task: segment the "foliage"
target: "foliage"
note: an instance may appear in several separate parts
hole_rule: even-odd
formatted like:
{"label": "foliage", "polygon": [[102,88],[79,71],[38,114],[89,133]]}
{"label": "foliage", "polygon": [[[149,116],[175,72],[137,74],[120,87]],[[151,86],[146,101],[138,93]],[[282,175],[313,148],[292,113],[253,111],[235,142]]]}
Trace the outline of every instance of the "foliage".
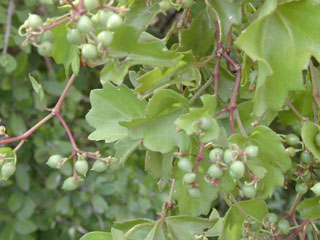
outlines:
{"label": "foliage", "polygon": [[8,0],[0,2],[0,24],[6,27],[0,33],[5,37],[0,40],[0,70],[2,77],[0,84],[0,169],[1,189],[0,202],[0,239],[21,239],[142,240],[269,239],[318,239],[320,211],[319,163],[320,159],[319,92],[319,19],[320,3],[314,0],[287,1],[226,0],[125,0],[109,1],[87,0],[70,1],[30,0],[22,3]]}

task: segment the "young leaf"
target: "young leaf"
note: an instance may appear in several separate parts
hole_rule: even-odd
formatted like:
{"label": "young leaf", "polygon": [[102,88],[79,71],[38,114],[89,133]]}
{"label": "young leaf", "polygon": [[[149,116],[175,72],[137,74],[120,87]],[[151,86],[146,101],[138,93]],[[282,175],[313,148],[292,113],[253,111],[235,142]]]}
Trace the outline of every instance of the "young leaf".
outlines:
{"label": "young leaf", "polygon": [[316,145],[315,140],[316,135],[320,132],[320,126],[311,122],[305,122],[302,127],[301,132],[301,136],[303,141],[306,146],[306,147],[316,158],[320,159],[320,150],[318,146]]}
{"label": "young leaf", "polygon": [[311,220],[320,218],[320,206],[319,201],[320,203],[320,197],[316,197],[314,198],[307,198],[302,201],[297,207],[297,210],[302,218],[310,219]]}
{"label": "young leaf", "polygon": [[114,240],[111,233],[95,231],[94,232],[90,232],[81,237],[80,240]]}

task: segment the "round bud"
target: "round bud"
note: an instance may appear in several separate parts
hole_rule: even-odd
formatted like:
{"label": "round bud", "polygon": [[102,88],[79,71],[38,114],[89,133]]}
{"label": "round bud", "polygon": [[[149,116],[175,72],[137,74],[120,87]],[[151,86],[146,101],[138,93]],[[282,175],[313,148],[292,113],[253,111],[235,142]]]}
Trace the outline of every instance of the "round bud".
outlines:
{"label": "round bud", "polygon": [[189,188],[188,191],[189,195],[194,198],[201,198],[201,190],[198,188]]}
{"label": "round bud", "polygon": [[93,59],[97,57],[98,56],[98,52],[96,46],[91,44],[84,44],[82,48],[82,51],[81,52],[84,57],[88,59]]}
{"label": "round bud", "polygon": [[113,39],[113,32],[107,31],[103,31],[99,33],[97,37],[98,41],[101,42],[104,47],[106,47],[110,46],[111,43]]}
{"label": "round bud", "polygon": [[250,198],[254,198],[256,194],[256,189],[254,185],[243,185],[241,190],[245,197]]}
{"label": "round bud", "polygon": [[100,160],[96,160],[93,165],[91,170],[97,172],[102,172],[107,170],[108,166],[105,162]]}
{"label": "round bud", "polygon": [[8,162],[6,163],[1,167],[1,171],[2,177],[5,181],[6,180],[11,176],[13,175],[16,169],[16,167],[14,163],[12,162]]}
{"label": "round bud", "polygon": [[285,150],[290,158],[294,157],[296,155],[296,151],[295,148],[291,147],[287,147],[289,148],[285,148],[287,149]]}
{"label": "round bud", "polygon": [[107,23],[110,16],[114,14],[112,13],[114,12],[110,11],[101,10],[98,12],[99,16],[99,20],[102,25],[107,26]]}
{"label": "round bud", "polygon": [[213,179],[221,178],[223,175],[223,171],[216,165],[214,164],[210,166],[207,172],[209,176],[210,175]]}
{"label": "round bud", "polygon": [[294,146],[300,143],[300,140],[298,136],[294,134],[290,133],[292,134],[288,134],[286,137],[286,143],[289,145]]}
{"label": "round bud", "polygon": [[196,174],[194,173],[186,173],[183,177],[183,182],[189,184],[193,183],[196,179]]}
{"label": "round bud", "polygon": [[84,4],[85,8],[89,10],[90,11],[95,9],[100,5],[99,0],[84,0]]}
{"label": "round bud", "polygon": [[86,176],[86,175],[88,171],[88,164],[86,160],[79,160],[77,161],[76,162],[75,167],[77,172],[82,175],[85,176]]}
{"label": "round bud", "polygon": [[236,154],[234,151],[233,153],[231,149],[226,149],[224,153],[223,158],[224,162],[229,165],[230,163],[231,165],[232,159],[236,159]]}
{"label": "round bud", "polygon": [[47,30],[49,31],[44,32],[42,36],[42,41],[44,41],[53,42],[54,40],[54,35],[52,31],[51,30]]}
{"label": "round bud", "polygon": [[75,190],[78,186],[78,185],[77,181],[76,183],[73,177],[71,176],[72,177],[68,177],[64,182],[62,188],[63,189],[67,191],[71,191]]}
{"label": "round bud", "polygon": [[52,155],[52,157],[51,155],[46,163],[49,167],[56,169],[57,169],[58,164],[62,159],[63,158],[59,155]]}
{"label": "round bud", "polygon": [[211,150],[209,154],[209,157],[211,161],[215,162],[222,159],[224,151],[222,150],[224,149],[219,148],[215,148]]}
{"label": "round bud", "polygon": [[319,182],[315,184],[311,189],[315,194],[315,195],[320,196],[320,182]]}
{"label": "round bud", "polygon": [[187,172],[191,172],[193,167],[192,163],[190,159],[191,158],[185,157],[183,157],[179,159],[178,164],[178,168],[182,170],[183,171]]}
{"label": "round bud", "polygon": [[193,5],[193,0],[184,0],[182,4],[182,8],[184,9],[189,8]]}
{"label": "round bud", "polygon": [[265,218],[267,221],[273,224],[275,224],[278,220],[278,218],[276,214],[272,213],[268,213]]}
{"label": "round bud", "polygon": [[208,117],[202,117],[199,121],[199,125],[200,129],[205,130],[207,130],[212,127],[213,123],[213,119]]}
{"label": "round bud", "polygon": [[229,172],[231,177],[234,179],[239,179],[243,177],[245,172],[245,167],[243,162],[239,161],[234,161],[236,162],[233,162],[230,166]]}
{"label": "round bud", "polygon": [[46,41],[44,42],[43,42],[39,45],[38,49],[38,53],[42,56],[49,56],[51,54],[52,48],[52,43],[47,41]]}
{"label": "round bud", "polygon": [[77,24],[77,28],[80,32],[85,33],[89,33],[92,29],[92,23],[88,16],[83,15],[80,19]]}
{"label": "round bud", "polygon": [[165,0],[164,0],[160,2],[159,5],[161,9],[161,10],[166,11],[170,10],[171,9],[171,5],[169,1]]}
{"label": "round bud", "polygon": [[36,29],[42,26],[43,22],[40,16],[36,14],[30,14],[27,21],[29,27],[33,28],[31,29]]}
{"label": "round bud", "polygon": [[318,133],[315,138],[315,142],[318,147],[320,147],[320,133]]}
{"label": "round bud", "polygon": [[117,14],[113,13],[115,14],[113,14],[108,18],[107,23],[107,28],[110,29],[114,29],[120,27],[122,25],[122,21],[123,21],[121,17]]}
{"label": "round bud", "polygon": [[67,37],[68,42],[69,42],[76,45],[80,45],[82,42],[82,36],[81,32],[77,29],[70,29],[68,32],[66,37]]}
{"label": "round bud", "polygon": [[258,155],[258,147],[254,145],[250,145],[248,146],[247,146],[244,150],[248,157],[251,158],[256,158]]}
{"label": "round bud", "polygon": [[314,162],[314,159],[312,155],[309,151],[303,151],[300,156],[302,161],[307,164],[310,164]]}
{"label": "round bud", "polygon": [[297,193],[301,194],[305,194],[308,190],[308,185],[305,183],[298,183],[300,184],[296,184],[295,189]]}
{"label": "round bud", "polygon": [[290,226],[289,222],[285,219],[280,219],[277,225],[277,226],[281,233],[286,234],[288,234],[290,230]]}

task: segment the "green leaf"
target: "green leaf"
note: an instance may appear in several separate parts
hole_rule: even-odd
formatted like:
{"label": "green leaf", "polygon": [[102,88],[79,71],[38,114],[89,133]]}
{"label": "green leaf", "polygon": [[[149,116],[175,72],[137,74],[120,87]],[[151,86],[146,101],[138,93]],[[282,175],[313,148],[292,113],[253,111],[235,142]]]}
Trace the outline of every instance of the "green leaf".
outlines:
{"label": "green leaf", "polygon": [[199,108],[190,108],[188,113],[185,114],[180,116],[175,122],[176,125],[181,129],[185,131],[188,135],[192,135],[192,134],[197,132],[194,126],[194,123],[200,119],[202,117],[210,117],[214,116],[216,111],[217,103],[216,97],[212,95],[207,94],[200,97],[203,104],[203,107]]}
{"label": "green leaf", "polygon": [[140,224],[150,224],[151,227],[153,223],[154,225],[154,221],[150,220],[151,219],[141,218],[136,218],[138,219],[129,220],[118,222],[114,222],[114,227],[122,231],[126,232],[132,228],[133,227]]}
{"label": "green leaf", "polygon": [[126,57],[127,62],[132,62],[132,65],[143,64],[154,65],[152,66],[170,67],[175,66],[178,62],[183,56],[177,53],[172,52],[163,50],[164,46],[160,40],[156,40],[144,42],[140,42],[139,39],[141,32],[139,29],[133,26],[123,24],[121,27],[117,28],[114,32],[114,37],[112,43],[110,47],[110,52],[111,56],[116,57]]}
{"label": "green leaf", "polygon": [[320,218],[320,197],[317,197],[313,198],[307,198],[302,201],[297,207],[297,210],[302,218],[310,219],[311,220]]}
{"label": "green leaf", "polygon": [[316,158],[320,159],[320,150],[318,146],[316,145],[315,140],[316,135],[320,132],[320,126],[311,122],[305,122],[302,127],[301,132],[301,136],[304,143],[306,147]]}
{"label": "green leaf", "polygon": [[50,190],[55,190],[58,186],[61,180],[61,175],[58,171],[56,172],[52,172],[46,179],[46,188]]}
{"label": "green leaf", "polygon": [[71,204],[70,201],[70,197],[68,196],[64,196],[58,200],[56,206],[56,211],[62,214],[62,215],[66,215],[69,211],[71,206],[69,205]]}
{"label": "green leaf", "polygon": [[144,240],[167,240],[167,234],[165,226],[166,226],[165,222],[162,220],[158,220],[152,229]]}
{"label": "green leaf", "polygon": [[17,62],[16,60],[12,55],[8,54],[4,54],[0,55],[0,66],[2,66],[7,73],[10,73],[14,71],[17,67]]}
{"label": "green leaf", "polygon": [[97,213],[101,214],[105,212],[108,208],[108,205],[104,198],[99,195],[93,195],[91,201],[94,209]]}
{"label": "green leaf", "polygon": [[77,74],[79,73],[80,65],[80,60],[78,47],[68,42],[66,38],[67,30],[66,24],[62,24],[62,25],[56,27],[52,29],[52,33],[54,34],[54,38],[55,40],[53,43],[51,55],[55,61],[55,62],[59,64],[63,64],[68,74],[70,67],[72,67],[72,69],[73,73]]}
{"label": "green leaf", "polygon": [[18,211],[23,206],[24,200],[24,196],[21,191],[17,191],[12,193],[8,201],[8,208],[10,212],[14,213]]}
{"label": "green leaf", "polygon": [[94,132],[89,135],[89,139],[97,141],[101,140],[105,140],[107,142],[112,142],[117,140],[122,139],[127,137],[127,129],[119,125],[119,121],[130,120],[135,117],[143,116],[146,103],[145,101],[141,101],[134,95],[133,91],[124,85],[116,87],[109,83],[104,85],[103,89],[98,89],[91,91],[90,100],[92,107],[86,117],[89,124],[96,129]]}
{"label": "green leaf", "polygon": [[111,233],[95,231],[94,232],[90,232],[81,237],[80,240],[113,240],[112,235]]}
{"label": "green leaf", "polygon": [[126,239],[123,232],[117,229],[113,228],[111,228],[111,232],[112,234],[113,240],[126,240]]}
{"label": "green leaf", "polygon": [[167,226],[168,230],[170,233],[173,239],[178,240],[193,240],[195,239],[194,235],[201,235],[204,231],[212,226],[216,221],[217,220],[210,220],[203,218],[196,217],[182,216],[172,216],[167,218],[166,217]]}
{"label": "green leaf", "polygon": [[24,191],[28,191],[30,187],[30,177],[28,173],[28,166],[24,164],[17,164],[16,169],[15,176],[16,182],[20,189],[22,189]]}
{"label": "green leaf", "polygon": [[124,22],[126,23],[140,28],[145,27],[152,21],[158,12],[159,12],[160,8],[158,3],[161,1],[157,0],[156,1],[152,1],[152,2],[147,4],[143,1],[136,1],[130,8],[130,10],[125,16]]}
{"label": "green leaf", "polygon": [[100,81],[102,85],[103,85],[108,82],[112,81],[114,83],[118,85],[120,85],[123,81],[128,72],[128,70],[130,66],[130,64],[125,62],[126,63],[119,64],[115,61],[113,61],[109,63],[105,65],[105,66],[100,73]]}
{"label": "green leaf", "polygon": [[33,221],[29,220],[19,220],[15,222],[15,231],[20,234],[23,235],[28,235],[36,231],[37,230],[37,226],[36,225]]}
{"label": "green leaf", "polygon": [[225,216],[224,220],[224,224],[223,231],[221,237],[222,240],[236,239],[240,239],[242,235],[242,225],[244,221],[248,217],[244,216],[243,215],[243,211],[244,212],[249,216],[253,217],[261,221],[262,221],[268,212],[268,209],[266,203],[262,200],[249,200],[247,201],[243,201],[238,203],[239,207],[243,210],[241,211],[239,210],[237,205],[229,209]]}
{"label": "green leaf", "polygon": [[254,60],[258,60],[259,74],[256,93],[254,98],[255,102],[255,111],[259,116],[267,109],[280,110],[289,91],[298,91],[303,90],[302,70],[306,68],[311,55],[320,60],[320,51],[319,46],[320,31],[314,31],[314,26],[320,25],[320,18],[318,13],[320,10],[320,3],[310,0],[304,1],[294,1],[280,5],[274,10],[268,11],[268,14],[260,17],[249,26],[240,36],[235,43]]}
{"label": "green leaf", "polygon": [[145,161],[145,170],[155,178],[160,178],[158,184],[159,189],[161,192],[166,185],[171,174],[172,168],[172,163],[174,156],[173,152],[162,154],[158,152],[147,151]]}
{"label": "green leaf", "polygon": [[24,202],[23,207],[17,212],[16,217],[20,220],[25,220],[31,217],[33,214],[35,210],[36,206],[35,202],[30,198],[32,197],[26,196]]}
{"label": "green leaf", "polygon": [[38,83],[34,77],[30,74],[29,73],[29,78],[31,82],[33,88],[39,99],[39,102],[42,103],[44,99],[44,92],[41,84]]}
{"label": "green leaf", "polygon": [[191,49],[194,55],[202,55],[206,53],[213,45],[215,41],[215,26],[214,17],[212,11],[206,10],[201,11],[192,22],[190,28],[181,31],[181,46],[180,51],[187,51]]}
{"label": "green leaf", "polygon": [[146,109],[146,116],[144,117],[134,119],[130,121],[124,121],[120,124],[128,129],[129,137],[133,139],[143,139],[143,145],[148,149],[152,151],[157,151],[163,153],[167,153],[172,151],[177,143],[177,142],[181,142],[181,138],[186,138],[183,134],[176,132],[176,128],[174,122],[181,113],[183,113],[188,106],[188,100],[172,90],[165,89],[154,92],[155,93],[149,102]]}
{"label": "green leaf", "polygon": [[236,1],[214,0],[209,0],[210,4],[214,9],[215,13],[216,13],[219,20],[219,23],[221,31],[221,40],[225,43],[227,42],[228,36],[229,31],[232,25],[240,25],[241,23],[242,18],[241,9],[242,2],[240,1]]}
{"label": "green leaf", "polygon": [[114,146],[115,150],[115,157],[120,159],[120,164],[124,164],[126,161],[130,156],[140,145],[141,144],[139,140],[133,140],[129,138],[125,138],[116,142]]}

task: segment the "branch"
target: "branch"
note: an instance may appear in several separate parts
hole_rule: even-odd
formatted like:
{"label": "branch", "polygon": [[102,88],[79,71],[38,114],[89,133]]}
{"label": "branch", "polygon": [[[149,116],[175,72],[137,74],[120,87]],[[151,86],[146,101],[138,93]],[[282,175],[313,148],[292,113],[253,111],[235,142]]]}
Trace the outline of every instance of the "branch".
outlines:
{"label": "branch", "polygon": [[12,21],[12,17],[15,7],[14,0],[10,0],[8,7],[7,16],[6,27],[6,31],[4,37],[4,46],[2,52],[2,54],[6,54],[8,49],[9,40],[10,36],[10,33]]}
{"label": "branch", "polygon": [[197,174],[200,162],[203,157],[203,153],[205,148],[205,144],[203,144],[205,143],[201,144],[199,152],[196,158],[196,161],[194,169],[194,173],[195,173]]}
{"label": "branch", "polygon": [[69,80],[63,92],[55,106],[52,110],[50,114],[49,114],[40,121],[26,132],[20,136],[9,138],[7,138],[0,140],[0,145],[6,144],[18,141],[24,141],[34,132],[41,126],[49,120],[55,116],[60,113],[62,103],[64,102],[66,96],[76,77],[76,76],[74,73]]}
{"label": "branch", "polygon": [[314,68],[312,61],[312,59],[310,59],[309,64],[310,69],[311,77],[313,88],[313,93],[314,99],[316,102],[318,106],[319,107],[320,107],[319,90],[317,85],[316,76]]}
{"label": "branch", "polygon": [[295,107],[292,103],[288,98],[286,98],[286,102],[291,109],[301,120],[303,122],[309,121],[309,119],[303,116],[302,115]]}

